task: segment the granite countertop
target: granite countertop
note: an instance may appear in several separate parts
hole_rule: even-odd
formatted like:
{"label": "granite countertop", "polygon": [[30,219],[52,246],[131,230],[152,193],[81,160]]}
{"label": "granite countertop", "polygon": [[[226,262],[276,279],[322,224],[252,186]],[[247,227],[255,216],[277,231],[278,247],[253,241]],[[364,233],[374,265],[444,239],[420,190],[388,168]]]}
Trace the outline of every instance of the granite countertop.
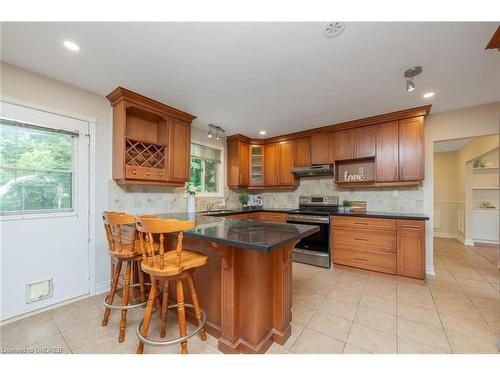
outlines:
{"label": "granite countertop", "polygon": [[336,213],[331,216],[344,216],[357,217],[378,218],[396,219],[417,220],[429,220],[429,217],[423,214],[415,213],[388,212],[367,211],[363,213]]}
{"label": "granite countertop", "polygon": [[314,225],[291,224],[285,223],[232,219],[230,217],[208,216],[202,213],[175,213],[171,214],[158,214],[157,217],[184,220],[194,220],[196,225],[193,230],[184,232],[185,238],[193,238],[210,241],[245,249],[250,249],[263,252],[269,252],[314,233],[319,231],[319,227]]}
{"label": "granite countertop", "polygon": [[253,208],[249,208],[229,209],[217,209],[209,211],[198,212],[205,215],[214,216],[228,216],[233,214],[237,214],[257,212],[268,212],[285,213],[291,210],[290,208],[268,208],[257,207]]}

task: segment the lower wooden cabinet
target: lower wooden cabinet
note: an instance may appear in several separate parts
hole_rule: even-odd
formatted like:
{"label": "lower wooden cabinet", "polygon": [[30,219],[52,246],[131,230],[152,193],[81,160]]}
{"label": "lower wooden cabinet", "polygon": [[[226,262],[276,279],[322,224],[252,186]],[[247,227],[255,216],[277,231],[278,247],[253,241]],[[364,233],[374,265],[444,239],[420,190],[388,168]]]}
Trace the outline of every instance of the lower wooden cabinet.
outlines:
{"label": "lower wooden cabinet", "polygon": [[243,213],[234,214],[225,216],[229,218],[248,220],[258,220],[265,221],[282,222],[286,222],[286,214],[278,212],[260,211],[255,212]]}
{"label": "lower wooden cabinet", "polygon": [[331,225],[332,253],[334,263],[381,272],[421,279],[425,279],[425,222],[420,220],[406,220],[371,218],[364,218],[341,216],[333,216]]}

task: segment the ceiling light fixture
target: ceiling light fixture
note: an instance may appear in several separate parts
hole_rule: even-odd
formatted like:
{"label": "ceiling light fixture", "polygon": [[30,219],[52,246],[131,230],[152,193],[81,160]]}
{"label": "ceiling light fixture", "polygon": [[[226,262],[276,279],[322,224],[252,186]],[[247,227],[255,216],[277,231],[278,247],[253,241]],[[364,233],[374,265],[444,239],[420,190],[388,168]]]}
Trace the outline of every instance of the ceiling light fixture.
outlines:
{"label": "ceiling light fixture", "polygon": [[210,138],[214,137],[218,140],[221,140],[226,138],[225,134],[225,130],[219,126],[212,124],[208,124],[209,129],[208,132],[208,137]]}
{"label": "ceiling light fixture", "polygon": [[426,98],[430,98],[434,96],[436,94],[433,92],[430,92],[423,94],[423,97]]}
{"label": "ceiling light fixture", "polygon": [[345,24],[341,22],[337,22],[333,21],[324,25],[323,30],[323,36],[327,38],[334,38],[340,35],[345,29]]}
{"label": "ceiling light fixture", "polygon": [[262,130],[260,131],[259,132],[260,135],[265,135],[266,133],[266,131],[264,130]]}
{"label": "ceiling light fixture", "polygon": [[68,49],[72,51],[79,51],[80,49],[80,47],[75,43],[67,40],[63,42],[63,45]]}
{"label": "ceiling light fixture", "polygon": [[406,88],[407,92],[411,92],[415,90],[415,84],[413,83],[413,79],[422,72],[422,67],[418,66],[415,66],[405,71],[404,76],[405,79],[406,77]]}

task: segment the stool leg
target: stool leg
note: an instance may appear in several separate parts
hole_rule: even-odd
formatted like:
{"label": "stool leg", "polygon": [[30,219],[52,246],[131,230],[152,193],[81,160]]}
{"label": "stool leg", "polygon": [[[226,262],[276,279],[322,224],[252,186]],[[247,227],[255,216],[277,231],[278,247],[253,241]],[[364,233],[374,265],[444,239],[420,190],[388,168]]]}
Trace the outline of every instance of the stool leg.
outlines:
{"label": "stool leg", "polygon": [[[151,287],[147,305],[146,306],[145,310],[143,323],[141,331],[141,335],[144,337],[147,337],[148,332],[151,319],[153,311],[154,303],[156,298],[157,288],[157,281],[151,277]],[[138,354],[143,354],[144,348],[144,343],[140,340],[136,352]]]}
{"label": "stool leg", "polygon": [[[116,293],[119,278],[121,271],[122,261],[118,260],[117,264],[114,270],[112,285],[112,286],[107,299],[109,304],[112,304]],[[111,310],[110,308],[106,308],[104,314],[104,316],[102,322],[102,326],[106,326],[108,323],[109,318]]]}
{"label": "stool leg", "polygon": [[[178,278],[177,283],[177,294],[178,312],[179,328],[180,336],[186,336],[186,320],[185,316],[184,295],[182,280]],[[181,354],[188,354],[187,347],[187,341],[183,341],[181,344]]]}
{"label": "stool leg", "polygon": [[161,322],[160,333],[160,337],[163,338],[166,336],[167,321],[168,307],[169,283],[169,280],[165,280],[163,284],[163,294],[161,312]]}
{"label": "stool leg", "polygon": [[144,301],[145,299],[145,289],[144,278],[144,274],[141,267],[141,261],[139,260],[137,261],[136,262],[138,271],[138,275],[140,287],[140,291],[141,301]]}
{"label": "stool leg", "polygon": [[[194,281],[192,277],[192,274],[188,274],[188,282],[190,290],[194,308],[195,315],[197,322],[199,326],[202,324],[202,318],[200,310],[199,302],[197,292],[195,288]],[[206,335],[205,330],[203,327],[200,331],[200,337],[202,341],[206,341]]]}
{"label": "stool leg", "polygon": [[[131,278],[131,274],[132,262],[128,260],[126,268],[125,281],[123,291],[122,307],[127,306],[129,301],[129,297]],[[120,330],[118,342],[120,343],[124,341],[125,339],[126,320],[127,316],[127,309],[122,309],[121,312]]]}

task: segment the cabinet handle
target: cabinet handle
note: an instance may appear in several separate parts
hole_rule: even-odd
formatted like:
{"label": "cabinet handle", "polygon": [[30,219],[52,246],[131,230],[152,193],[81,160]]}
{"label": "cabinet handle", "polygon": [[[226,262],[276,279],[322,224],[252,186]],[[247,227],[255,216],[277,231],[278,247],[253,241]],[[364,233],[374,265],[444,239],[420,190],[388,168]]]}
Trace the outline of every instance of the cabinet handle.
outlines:
{"label": "cabinet handle", "polygon": [[365,261],[368,261],[368,258],[357,257],[353,257],[353,259]]}
{"label": "cabinet handle", "polygon": [[354,224],[359,225],[368,225],[368,223],[364,222],[354,222]]}
{"label": "cabinet handle", "polygon": [[146,172],[146,176],[150,176],[150,172]]}
{"label": "cabinet handle", "polygon": [[414,225],[407,225],[403,224],[402,227],[405,228],[419,229],[421,227]]}
{"label": "cabinet handle", "polygon": [[136,170],[133,170],[132,173],[134,175],[136,175],[137,174]]}
{"label": "cabinet handle", "polygon": [[159,177],[162,177],[162,173],[160,171],[159,173]]}
{"label": "cabinet handle", "polygon": [[362,241],[369,241],[369,239],[365,238],[354,238],[355,240]]}

